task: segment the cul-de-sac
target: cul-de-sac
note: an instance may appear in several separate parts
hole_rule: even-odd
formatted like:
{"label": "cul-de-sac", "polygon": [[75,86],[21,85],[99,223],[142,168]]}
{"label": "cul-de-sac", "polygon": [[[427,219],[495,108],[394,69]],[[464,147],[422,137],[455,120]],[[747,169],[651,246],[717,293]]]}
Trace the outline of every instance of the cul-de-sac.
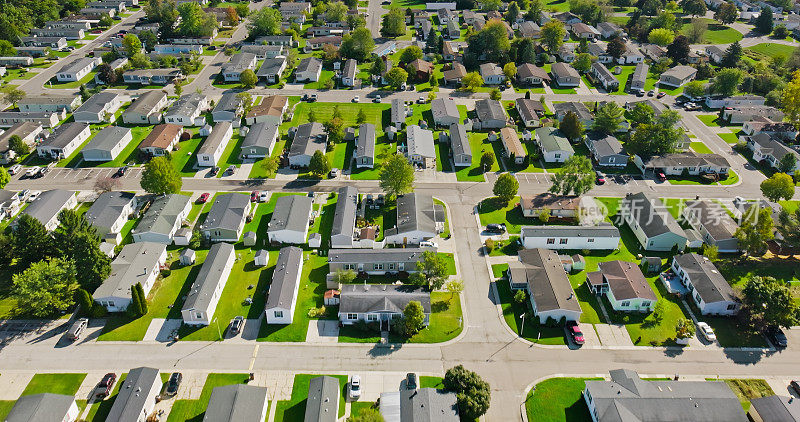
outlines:
{"label": "cul-de-sac", "polygon": [[576,422],[800,422],[800,61],[800,0],[9,0],[0,2],[0,422]]}

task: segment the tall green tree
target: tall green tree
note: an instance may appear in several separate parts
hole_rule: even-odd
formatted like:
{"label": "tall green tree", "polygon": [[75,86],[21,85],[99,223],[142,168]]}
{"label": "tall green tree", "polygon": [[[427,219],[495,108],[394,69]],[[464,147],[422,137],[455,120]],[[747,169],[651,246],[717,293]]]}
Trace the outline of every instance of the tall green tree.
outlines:
{"label": "tall green tree", "polygon": [[684,11],[686,13],[692,16],[704,16],[707,11],[707,6],[703,0],[683,0],[680,4]]}
{"label": "tall green tree", "polygon": [[344,35],[342,41],[340,48],[340,54],[345,58],[351,58],[360,61],[366,60],[371,54],[375,46],[374,40],[369,29],[361,27],[354,30],[349,34]]}
{"label": "tall green tree", "polygon": [[610,134],[616,132],[620,127],[624,119],[624,111],[616,102],[610,101],[602,105],[597,109],[596,116],[592,126],[592,130],[605,134]]}
{"label": "tall green tree", "polygon": [[774,238],[773,228],[774,224],[770,208],[764,208],[755,213],[749,213],[743,220],[734,235],[738,242],[738,246],[743,253],[742,257],[753,256],[760,256],[767,252],[767,246],[766,242]]}
{"label": "tall green tree", "polygon": [[654,111],[652,107],[644,102],[638,102],[629,113],[629,119],[632,125],[636,126],[640,124],[652,124],[654,117]]}
{"label": "tall green tree", "polygon": [[385,78],[389,86],[395,89],[399,89],[402,85],[402,84],[407,82],[408,78],[408,72],[400,67],[394,67],[387,72]]}
{"label": "tall green tree", "polygon": [[478,72],[468,72],[462,79],[462,89],[475,92],[474,91],[483,86],[483,79]]}
{"label": "tall green tree", "polygon": [[178,12],[181,19],[178,27],[178,31],[180,35],[188,37],[200,37],[211,36],[218,25],[218,23],[215,15],[205,12],[199,4],[194,2],[186,2],[178,6]]}
{"label": "tall green tree", "polygon": [[800,71],[795,71],[790,82],[783,88],[783,93],[781,103],[783,109],[789,122],[791,122],[796,128],[800,129]]}
{"label": "tall green tree", "polygon": [[619,58],[625,53],[627,48],[624,41],[620,36],[613,37],[615,38],[610,39],[606,47],[606,52],[610,55],[615,58]]}
{"label": "tall green tree", "polygon": [[746,283],[742,291],[742,297],[743,307],[751,322],[751,326],[761,328],[772,325],[787,328],[796,325],[800,319],[800,309],[794,299],[791,291],[787,284],[772,277],[753,276]]}
{"label": "tall green tree", "polygon": [[77,303],[81,309],[81,314],[87,316],[91,314],[92,307],[94,302],[92,296],[85,289],[79,288],[76,293],[76,297],[75,299]]}
{"label": "tall green tree", "polygon": [[131,57],[137,53],[141,53],[143,45],[137,35],[129,33],[124,36],[123,41],[123,46],[125,53],[127,57]]}
{"label": "tall green tree", "polygon": [[265,36],[276,35],[280,33],[282,18],[280,13],[277,9],[269,7],[264,7],[259,10],[254,12],[250,15],[247,27],[249,33],[249,37],[251,40],[261,36]]}
{"label": "tall green tree", "polygon": [[27,268],[32,264],[41,260],[54,256],[53,239],[43,224],[33,217],[27,214],[20,214],[16,220],[16,227],[13,238],[13,249],[17,259],[16,264],[18,270],[23,270]]}
{"label": "tall green tree", "polygon": [[511,173],[502,173],[495,181],[493,188],[493,193],[498,199],[504,203],[508,203],[510,201],[517,195],[519,187],[519,182]]}
{"label": "tall green tree", "polygon": [[9,148],[13,151],[19,156],[24,156],[30,153],[30,147],[27,143],[22,140],[20,136],[16,135],[12,135],[9,139]]}
{"label": "tall green tree", "polygon": [[424,328],[424,324],[425,316],[424,311],[420,302],[412,300],[405,307],[403,311],[403,319],[402,317],[403,330],[406,336],[410,336],[418,332]]}
{"label": "tall green tree", "polygon": [[380,31],[381,35],[387,37],[396,37],[405,35],[406,31],[405,14],[403,9],[393,8],[388,13],[382,16],[382,19]]}
{"label": "tall green tree", "polygon": [[17,306],[23,313],[38,317],[54,316],[66,311],[75,303],[75,293],[79,287],[76,280],[74,267],[71,261],[58,258],[52,258],[34,263],[22,272],[13,275],[13,292],[17,302]]}
{"label": "tall green tree", "polygon": [[779,159],[778,164],[778,170],[779,172],[788,174],[794,172],[797,167],[798,159],[794,154],[788,153]]}
{"label": "tall green tree", "polygon": [[139,299],[139,310],[141,315],[147,314],[148,310],[147,300],[147,296],[140,282],[135,285],[135,289],[137,290]]}
{"label": "tall green tree", "polygon": [[443,256],[433,251],[425,251],[417,264],[417,272],[413,273],[410,279],[413,284],[422,285],[426,286],[428,289],[433,290],[441,289],[444,284],[447,280],[449,276],[447,263]]}
{"label": "tall green tree", "polygon": [[723,24],[730,24],[736,21],[739,15],[738,10],[734,4],[727,2],[723,2],[714,13],[714,19],[719,21]]}
{"label": "tall green tree", "polygon": [[743,77],[742,71],[734,68],[726,68],[717,72],[711,85],[712,92],[725,96],[731,96],[735,94]]}
{"label": "tall green tree", "polygon": [[245,89],[250,89],[256,86],[258,79],[255,73],[252,69],[246,69],[240,73],[240,82]]}
{"label": "tall green tree", "polygon": [[575,58],[571,64],[574,69],[580,73],[585,73],[589,71],[591,67],[593,61],[595,57],[588,53],[580,53],[575,56]]}
{"label": "tall green tree", "polygon": [[[783,244],[790,248],[796,248],[800,247],[800,207],[793,212],[790,213],[784,209],[781,210],[776,228],[783,238]],[[3,244],[0,241],[0,246]]]}
{"label": "tall green tree", "polygon": [[403,155],[398,153],[390,156],[385,159],[380,171],[380,188],[391,198],[413,191],[413,187],[415,175],[413,167]]}
{"label": "tall green tree", "polygon": [[146,192],[159,195],[179,193],[182,186],[182,180],[180,175],[172,164],[171,159],[165,156],[155,157],[146,164],[141,176],[140,185]]}
{"label": "tall green tree", "polygon": [[562,22],[556,19],[552,19],[542,26],[540,31],[542,44],[550,54],[555,54],[563,43],[564,38],[566,34],[566,30]]}
{"label": "tall green tree", "polygon": [[762,193],[765,197],[771,201],[776,202],[780,200],[789,200],[794,196],[795,190],[795,185],[792,177],[785,173],[775,173],[775,174],[761,183],[760,186]]}
{"label": "tall green tree", "polygon": [[67,259],[73,262],[81,287],[87,290],[95,290],[108,277],[111,271],[111,259],[100,250],[100,240],[95,227],[91,225],[81,213],[76,210],[66,209],[59,213],[59,225],[53,233],[53,242],[59,257]]}
{"label": "tall green tree", "polygon": [[759,16],[754,21],[755,30],[760,33],[766,35],[771,33],[773,29],[773,16],[772,9],[766,5],[761,8]]}
{"label": "tall green tree", "polygon": [[492,151],[487,151],[482,154],[480,161],[480,165],[484,172],[492,168],[493,165],[495,164],[496,158]]}
{"label": "tall green tree", "polygon": [[331,165],[329,160],[327,156],[321,151],[315,151],[310,160],[309,167],[310,174],[320,177],[326,175],[331,169]]}
{"label": "tall green tree", "polygon": [[679,114],[673,110],[665,110],[656,118],[652,124],[639,124],[634,133],[626,144],[626,150],[631,154],[636,154],[644,158],[648,158],[655,155],[661,155],[673,152],[678,142],[682,139],[684,135],[683,131],[678,124],[681,118]]}
{"label": "tall green tree", "polygon": [[491,401],[491,386],[476,373],[465,369],[461,364],[446,371],[443,383],[445,390],[456,393],[460,416],[466,420],[475,420],[479,418],[487,412]]}
{"label": "tall green tree", "polygon": [[687,61],[690,50],[689,39],[685,36],[679,35],[675,37],[672,43],[667,46],[667,56],[672,59],[676,63],[681,63]]}
{"label": "tall green tree", "polygon": [[590,190],[593,186],[595,177],[590,158],[579,155],[574,155],[566,160],[563,166],[554,173],[551,177],[552,186],[550,187],[549,191],[556,194],[565,195],[582,195]]}
{"label": "tall green tree", "polygon": [[698,98],[704,96],[706,92],[706,84],[700,81],[696,80],[695,81],[691,81],[687,83],[684,87],[684,94],[691,98]]}
{"label": "tall green tree", "polygon": [[575,113],[570,111],[565,114],[560,123],[559,126],[560,131],[569,139],[572,141],[579,139],[583,136],[584,130],[583,124]]}

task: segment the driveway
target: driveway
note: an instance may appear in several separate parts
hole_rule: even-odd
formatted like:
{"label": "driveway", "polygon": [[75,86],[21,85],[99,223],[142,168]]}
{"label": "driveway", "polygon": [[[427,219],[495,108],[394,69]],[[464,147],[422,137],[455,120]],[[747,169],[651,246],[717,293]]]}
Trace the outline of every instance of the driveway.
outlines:
{"label": "driveway", "polygon": [[339,327],[339,320],[310,320],[308,328],[306,342],[311,343],[338,343]]}
{"label": "driveway", "polygon": [[603,346],[608,347],[629,347],[634,345],[627,330],[623,325],[601,324],[595,324],[594,326],[598,335],[599,339]]}

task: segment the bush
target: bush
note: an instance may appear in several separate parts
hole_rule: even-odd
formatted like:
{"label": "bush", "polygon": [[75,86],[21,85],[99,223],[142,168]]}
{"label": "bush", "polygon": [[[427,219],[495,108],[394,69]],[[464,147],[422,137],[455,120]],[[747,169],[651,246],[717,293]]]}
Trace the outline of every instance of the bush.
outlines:
{"label": "bush", "polygon": [[566,325],[566,323],[567,321],[565,316],[562,316],[560,320],[558,325],[561,327],[567,326]]}
{"label": "bush", "polygon": [[546,320],[545,325],[548,327],[552,328],[556,327],[557,323],[555,319],[553,317],[549,316]]}
{"label": "bush", "polygon": [[94,303],[91,309],[91,313],[90,314],[92,318],[99,318],[104,317],[108,314],[107,313],[106,309],[98,303]]}
{"label": "bush", "polygon": [[166,269],[161,270],[161,276],[167,278],[165,277],[169,277],[171,274],[171,270],[168,268],[164,268]]}
{"label": "bush", "polygon": [[488,254],[491,254],[493,252],[495,245],[494,240],[490,238],[487,238],[485,241],[485,247],[487,251]]}

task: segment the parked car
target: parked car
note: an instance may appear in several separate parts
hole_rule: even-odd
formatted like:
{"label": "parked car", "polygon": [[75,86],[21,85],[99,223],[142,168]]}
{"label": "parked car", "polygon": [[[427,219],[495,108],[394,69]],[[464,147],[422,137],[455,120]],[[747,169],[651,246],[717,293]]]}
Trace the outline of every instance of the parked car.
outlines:
{"label": "parked car", "polygon": [[661,99],[659,98],[663,98],[666,94],[665,92],[659,92],[656,96],[656,98]]}
{"label": "parked car", "polygon": [[267,191],[262,191],[259,193],[258,202],[265,202],[268,200],[269,194]]}
{"label": "parked car", "polygon": [[601,185],[605,184],[606,181],[604,176],[600,171],[596,171],[596,183],[597,185]]}
{"label": "parked car", "polygon": [[502,224],[488,224],[486,227],[486,232],[494,234],[502,234],[506,232],[506,228],[505,224],[500,223]]}
{"label": "parked car", "polygon": [[37,167],[31,167],[27,169],[25,175],[26,177],[31,178],[35,177],[38,173],[39,172],[39,168]]}
{"label": "parked car", "polygon": [[164,393],[167,397],[175,396],[181,383],[182,379],[182,373],[176,372],[171,374],[166,386]]}
{"label": "parked car", "polygon": [[88,325],[88,318],[80,318],[74,322],[67,333],[67,338],[71,341],[77,341],[86,329]]}
{"label": "parked car", "polygon": [[381,103],[381,97],[380,95],[376,95],[374,99],[373,100],[374,103]]}
{"label": "parked car", "polygon": [[405,384],[407,390],[416,390],[417,388],[417,375],[414,373],[407,373]]}
{"label": "parked car", "polygon": [[351,101],[354,103],[358,103],[360,101],[360,97],[357,95],[353,97]]}
{"label": "parked car", "polygon": [[784,348],[788,346],[787,338],[784,332],[779,327],[775,326],[771,326],[767,328],[767,329],[765,334],[771,343],[775,346],[779,348]]}
{"label": "parked car", "polygon": [[656,179],[659,181],[663,182],[667,180],[666,175],[662,172],[658,172],[656,175]]}
{"label": "parked car", "polygon": [[417,101],[418,104],[422,104],[426,103],[426,101],[425,97],[421,96],[420,96]]}
{"label": "parked car", "polygon": [[582,345],[585,343],[585,339],[581,330],[577,322],[575,321],[567,321],[565,328],[567,332],[569,337],[575,345]]}
{"label": "parked car", "polygon": [[361,394],[360,381],[360,375],[352,375],[349,382],[348,387],[349,393],[349,397],[351,400],[356,401],[360,398]]}
{"label": "parked car", "polygon": [[118,169],[115,173],[114,177],[120,177],[124,176],[128,169],[128,166],[124,166],[119,168]]}
{"label": "parked car", "polygon": [[335,178],[339,176],[339,169],[337,168],[332,168],[329,175],[331,178]]}
{"label": "parked car", "polygon": [[236,170],[236,166],[234,165],[230,165],[226,170],[226,174],[230,175],[234,174],[235,170]]}
{"label": "parked car", "polygon": [[316,102],[318,98],[317,95],[318,94],[310,94],[309,98],[308,99],[309,102]]}
{"label": "parked car", "polygon": [[792,380],[789,385],[789,386],[795,393],[796,394],[800,395],[800,382],[799,382],[796,380]]}
{"label": "parked car", "polygon": [[655,93],[654,90],[650,90],[647,92],[647,96],[651,97],[654,96]]}
{"label": "parked car", "polygon": [[109,396],[113,388],[113,386],[116,380],[116,374],[112,373],[106,373],[98,385],[95,396],[97,398],[104,398]]}
{"label": "parked car", "polygon": [[434,242],[430,241],[423,241],[419,243],[420,247],[423,247],[438,248],[438,244]]}
{"label": "parked car", "polygon": [[27,200],[28,202],[32,202],[39,197],[40,194],[41,196],[41,191],[35,190],[33,191],[31,191],[29,195]]}
{"label": "parked car", "polygon": [[244,317],[242,316],[237,316],[231,321],[230,328],[230,333],[234,335],[235,335],[241,332],[243,325],[244,321]]}
{"label": "parked car", "polygon": [[197,201],[198,203],[202,204],[207,202],[211,194],[206,192],[201,194]]}
{"label": "parked car", "polygon": [[15,164],[9,168],[9,174],[14,175],[21,171],[22,167],[20,164]]}
{"label": "parked car", "polygon": [[705,322],[697,322],[697,326],[701,334],[707,341],[712,342],[716,342],[716,336],[712,328]]}
{"label": "parked car", "polygon": [[217,175],[219,171],[219,167],[217,166],[213,166],[210,171],[210,176],[212,176],[212,177]]}
{"label": "parked car", "polygon": [[250,202],[256,202],[258,201],[259,191],[255,191],[255,190],[251,192],[250,198]]}

